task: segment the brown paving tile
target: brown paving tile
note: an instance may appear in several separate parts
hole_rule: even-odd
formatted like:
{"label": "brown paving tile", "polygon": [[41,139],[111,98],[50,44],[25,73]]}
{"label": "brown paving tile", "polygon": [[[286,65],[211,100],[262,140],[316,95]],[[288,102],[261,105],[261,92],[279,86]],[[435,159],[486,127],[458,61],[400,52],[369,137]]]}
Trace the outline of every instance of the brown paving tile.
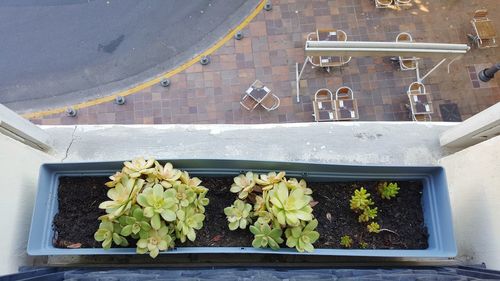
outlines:
{"label": "brown paving tile", "polygon": [[[490,9],[490,16],[499,14],[500,9],[494,0],[451,2],[447,0],[439,0],[415,3],[411,8],[395,11],[374,8],[373,1],[357,0],[274,0],[272,12],[263,11],[242,31],[245,37],[241,40],[231,40],[211,55],[211,63],[206,66],[196,63],[184,71],[171,77],[171,85],[166,88],[156,85],[127,97],[127,103],[121,107],[111,102],[80,110],[76,118],[67,117],[63,114],[56,114],[32,121],[39,124],[83,124],[140,123],[149,124],[172,123],[258,123],[281,122],[312,122],[312,100],[315,92],[320,88],[329,88],[334,92],[339,86],[346,85],[353,89],[359,106],[360,120],[408,120],[406,88],[415,80],[415,73],[410,71],[400,71],[398,66],[391,63],[386,58],[370,57],[353,58],[347,66],[327,72],[320,69],[307,67],[300,82],[301,102],[296,103],[295,76],[295,62],[302,64],[304,60],[304,41],[308,33],[320,28],[338,28],[346,31],[351,40],[393,41],[399,32],[410,32],[416,41],[466,43],[465,34],[471,32],[469,20],[472,11],[479,6]],[[500,59],[498,49],[482,50],[472,49],[467,55],[453,64],[448,75],[445,67],[440,67],[424,82],[434,101],[433,120],[440,120],[439,103],[457,103],[464,119],[500,101],[500,76],[487,84],[481,84],[477,79],[477,69]],[[272,113],[257,107],[252,113],[245,110],[238,104],[244,92],[255,79],[263,81],[281,100],[280,108]],[[430,69],[438,61],[424,59],[422,71]],[[495,18],[495,23],[500,22],[500,18]]]}

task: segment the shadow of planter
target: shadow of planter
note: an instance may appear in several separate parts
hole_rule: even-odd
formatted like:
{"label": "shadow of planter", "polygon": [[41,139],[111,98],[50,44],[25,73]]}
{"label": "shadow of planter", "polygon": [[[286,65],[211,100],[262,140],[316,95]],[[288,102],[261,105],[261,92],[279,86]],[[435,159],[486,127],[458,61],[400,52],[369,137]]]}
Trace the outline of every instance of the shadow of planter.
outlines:
{"label": "shadow of planter", "polygon": [[[348,256],[443,258],[454,257],[457,253],[454,237],[450,204],[445,173],[443,167],[433,166],[428,167],[390,166],[359,166],[281,162],[248,161],[238,160],[172,160],[171,163],[177,168],[188,171],[192,176],[207,177],[234,176],[247,171],[261,172],[276,171],[286,171],[287,176],[301,178],[309,182],[357,181],[388,179],[395,180],[420,180],[424,186],[422,200],[425,224],[428,230],[428,248],[412,250],[402,249],[334,249],[318,248],[312,253],[300,253],[293,249],[281,249],[277,251],[269,249],[257,249],[249,247],[179,247],[160,254],[247,253],[268,254],[317,255]],[[40,171],[38,189],[31,226],[27,251],[29,255],[113,255],[136,254],[135,248],[114,248],[107,250],[99,248],[64,249],[54,247],[52,243],[54,232],[52,226],[54,215],[58,213],[57,192],[59,177],[64,176],[108,176],[121,169],[124,162],[114,162],[74,163],[46,164],[42,165]]]}

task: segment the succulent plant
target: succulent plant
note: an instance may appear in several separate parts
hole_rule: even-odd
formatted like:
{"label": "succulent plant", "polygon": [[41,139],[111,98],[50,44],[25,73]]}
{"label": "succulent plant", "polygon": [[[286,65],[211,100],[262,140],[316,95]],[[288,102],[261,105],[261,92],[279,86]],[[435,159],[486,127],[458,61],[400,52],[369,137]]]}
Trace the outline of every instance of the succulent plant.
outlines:
{"label": "succulent plant", "polygon": [[367,222],[371,219],[374,219],[377,215],[378,209],[377,207],[373,208],[369,207],[366,207],[359,216],[358,221],[361,222]]}
{"label": "succulent plant", "polygon": [[341,241],[340,242],[341,246],[345,247],[346,248],[351,248],[353,244],[353,240],[349,235],[345,235],[341,237]]}
{"label": "succulent plant", "polygon": [[400,188],[399,188],[397,183],[393,183],[381,182],[383,183],[379,183],[377,187],[377,190],[380,195],[382,199],[388,199],[388,200],[397,196],[398,193]]}
{"label": "succulent plant", "polygon": [[180,207],[187,207],[187,206],[195,201],[197,197],[195,192],[188,185],[180,183],[176,183],[173,187],[176,191],[176,198],[178,199]]}
{"label": "succulent plant", "polygon": [[350,207],[352,210],[359,211],[363,211],[365,208],[370,206],[374,204],[372,200],[369,198],[371,194],[367,193],[367,192],[365,188],[361,187],[361,189],[357,190],[355,190],[354,194],[351,198],[350,203]]}
{"label": "succulent plant", "polygon": [[123,237],[119,234],[121,230],[120,226],[116,223],[114,223],[105,220],[101,222],[98,229],[94,235],[94,239],[99,242],[102,242],[102,247],[105,249],[109,249],[113,243],[119,246],[123,246],[124,247],[128,246],[128,242],[126,238]]}
{"label": "succulent plant", "polygon": [[368,248],[369,245],[367,245],[369,244],[363,241],[362,241],[360,242],[359,243],[360,248],[364,249]]}
{"label": "succulent plant", "polygon": [[[201,183],[202,182],[199,178],[195,177],[190,177],[189,173],[186,171],[185,171],[181,174],[180,178],[181,182],[191,187],[198,187]],[[204,190],[204,187],[203,188]]]}
{"label": "succulent plant", "polygon": [[193,203],[194,203],[194,205],[197,209],[199,212],[204,213],[205,211],[205,205],[206,207],[209,203],[209,199],[207,198],[206,197],[207,191],[200,193]]}
{"label": "succulent plant", "polygon": [[129,177],[133,178],[137,178],[144,174],[145,175],[147,175],[155,172],[155,168],[153,167],[152,167],[155,161],[155,160],[151,158],[147,160],[146,160],[142,157],[138,157],[140,158],[136,158],[129,162],[124,162],[124,166],[123,172],[124,172],[129,175]]}
{"label": "succulent plant", "polygon": [[382,230],[380,230],[380,225],[378,223],[374,222],[373,222],[368,225],[367,224],[367,228],[368,232],[373,233],[378,233]]}
{"label": "succulent plant", "polygon": [[249,227],[250,231],[254,234],[254,239],[252,242],[252,246],[256,248],[264,248],[268,246],[274,250],[279,250],[279,244],[283,243],[283,239],[281,238],[282,234],[282,230],[279,228],[272,228],[268,224],[264,223],[257,223]]}
{"label": "succulent plant", "polygon": [[299,226],[301,221],[309,221],[313,219],[312,208],[309,204],[312,200],[312,196],[305,195],[303,189],[295,189],[289,192],[288,188],[284,182],[280,182],[279,184],[269,191],[269,199],[272,204],[271,211],[281,225],[295,226]]}
{"label": "succulent plant", "polygon": [[147,237],[142,238],[137,241],[137,245],[136,252],[140,254],[144,254],[149,252],[149,254],[153,259],[158,255],[160,251],[164,251],[173,246],[174,239],[170,235],[168,227],[162,222],[160,228],[157,230],[153,229],[153,228],[149,230]]}
{"label": "succulent plant", "polygon": [[204,219],[205,219],[205,215],[200,213],[196,213],[194,205],[186,208],[183,208],[177,211],[176,235],[182,242],[186,242],[186,238],[193,242],[196,238],[196,234],[195,230],[198,230],[202,228]]}
{"label": "succulent plant", "polygon": [[109,178],[111,181],[105,183],[105,185],[109,187],[113,187],[118,183],[120,182],[122,178],[122,177],[126,174],[121,171],[117,171],[116,173],[109,177]]}
{"label": "succulent plant", "polygon": [[155,184],[152,188],[150,187],[146,188],[139,194],[137,198],[137,202],[144,208],[144,216],[151,219],[151,225],[153,229],[158,230],[161,226],[160,215],[165,221],[170,222],[177,219],[176,212],[178,208],[178,203],[177,194],[176,190],[172,188],[170,189],[164,190],[163,186],[159,184]]}
{"label": "succulent plant", "polygon": [[295,178],[290,178],[290,179],[286,181],[286,184],[289,189],[292,190],[299,188],[303,190],[305,195],[310,195],[312,194],[312,190],[311,189],[307,187],[307,185],[306,181],[302,179],[299,181]]}
{"label": "succulent plant", "polygon": [[234,182],[229,190],[234,193],[239,193],[238,198],[243,199],[244,199],[252,192],[255,185],[256,184],[255,179],[258,175],[254,175],[252,172],[248,172],[244,175],[240,175],[236,177],[233,178]]}
{"label": "succulent plant", "polygon": [[285,171],[284,173],[283,171],[276,174],[276,172],[270,172],[266,175],[267,174],[262,174],[258,177],[255,178],[255,182],[261,186],[263,190],[268,190],[272,189],[275,184],[280,183],[283,179],[285,175]]}
{"label": "succulent plant", "polygon": [[155,171],[154,175],[158,180],[160,184],[166,188],[169,188],[181,177],[182,173],[179,169],[174,169],[172,164],[168,162],[163,167],[159,162],[155,161]]}
{"label": "succulent plant", "polygon": [[140,236],[143,236],[147,234],[151,228],[151,226],[148,221],[150,220],[144,217],[142,208],[136,205],[131,208],[131,216],[122,216],[119,220],[122,227],[120,234],[123,236],[131,236],[136,238]]}
{"label": "succulent plant", "polygon": [[250,215],[251,215],[252,206],[249,204],[237,199],[231,206],[225,208],[224,211],[225,214],[229,223],[228,225],[230,230],[235,230],[238,228],[245,229],[248,224],[252,222]]}
{"label": "succulent plant", "polygon": [[291,248],[295,247],[299,252],[305,252],[303,251],[311,252],[314,250],[313,243],[317,241],[320,235],[315,230],[319,222],[315,219],[313,219],[303,227],[301,225],[294,227],[290,227],[286,229],[285,234],[287,238],[286,245]]}
{"label": "succulent plant", "polygon": [[119,182],[112,188],[108,190],[107,195],[112,200],[102,202],[99,206],[100,209],[105,209],[107,214],[108,215],[102,216],[110,220],[114,220],[116,218],[129,211],[132,206],[135,202],[138,193],[142,188],[144,184],[144,180],[140,179],[130,178],[124,174]]}

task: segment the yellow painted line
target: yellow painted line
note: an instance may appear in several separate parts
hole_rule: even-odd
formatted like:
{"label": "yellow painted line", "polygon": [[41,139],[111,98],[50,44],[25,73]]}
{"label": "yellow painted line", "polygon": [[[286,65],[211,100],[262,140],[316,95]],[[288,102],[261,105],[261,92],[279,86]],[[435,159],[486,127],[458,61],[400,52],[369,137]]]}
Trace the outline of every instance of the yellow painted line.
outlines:
{"label": "yellow painted line", "polygon": [[[104,97],[76,104],[76,105],[71,106],[76,109],[80,109],[97,105],[102,103],[114,101],[117,96],[126,96],[134,94],[158,83],[163,79],[168,78],[185,70],[189,67],[198,62],[203,56],[207,56],[213,53],[234,37],[237,31],[241,30],[247,26],[263,8],[265,4],[266,0],[262,0],[259,4],[240,24],[235,27],[224,37],[209,48],[200,54],[176,68],[169,71],[155,78],[123,91]],[[36,112],[23,114],[22,117],[30,119],[34,119],[49,115],[63,113],[69,106]]]}

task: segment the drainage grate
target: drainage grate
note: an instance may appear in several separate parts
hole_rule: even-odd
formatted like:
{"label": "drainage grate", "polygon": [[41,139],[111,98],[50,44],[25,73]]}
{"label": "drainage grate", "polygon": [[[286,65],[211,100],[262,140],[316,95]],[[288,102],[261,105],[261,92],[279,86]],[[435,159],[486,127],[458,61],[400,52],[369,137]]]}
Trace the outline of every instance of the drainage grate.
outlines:
{"label": "drainage grate", "polygon": [[443,121],[448,122],[461,122],[462,120],[458,107],[456,103],[449,103],[445,104],[441,104],[439,105],[441,116]]}

